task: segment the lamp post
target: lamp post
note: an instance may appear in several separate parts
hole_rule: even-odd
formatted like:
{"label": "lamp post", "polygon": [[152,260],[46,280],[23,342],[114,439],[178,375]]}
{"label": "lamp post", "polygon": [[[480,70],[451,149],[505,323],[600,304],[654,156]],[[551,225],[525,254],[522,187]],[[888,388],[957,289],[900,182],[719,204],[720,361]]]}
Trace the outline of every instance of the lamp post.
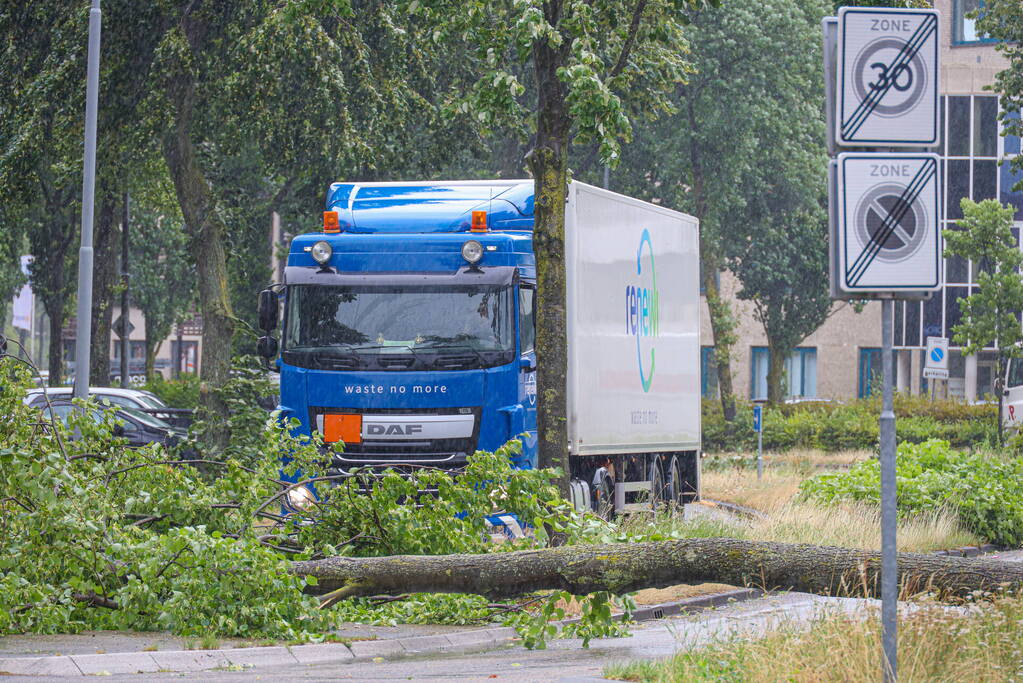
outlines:
{"label": "lamp post", "polygon": [[86,98],[85,145],[83,169],[82,216],[81,243],[79,254],[78,296],[76,327],[74,398],[83,398],[87,396],[90,383],[90,354],[93,270],[93,223],[95,186],[96,138],[99,77],[99,57],[101,22],[100,0],[92,0],[92,6],[90,10]]}

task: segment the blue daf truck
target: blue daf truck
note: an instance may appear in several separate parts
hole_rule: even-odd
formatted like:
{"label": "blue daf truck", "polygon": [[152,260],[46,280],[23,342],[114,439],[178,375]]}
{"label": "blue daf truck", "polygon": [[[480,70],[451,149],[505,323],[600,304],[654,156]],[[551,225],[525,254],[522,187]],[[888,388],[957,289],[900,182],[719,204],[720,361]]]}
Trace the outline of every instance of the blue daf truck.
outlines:
{"label": "blue daf truck", "polygon": [[[353,468],[396,468],[411,464],[457,470],[477,450],[492,451],[514,438],[524,445],[512,465],[526,469],[537,465],[535,328],[536,266],[532,242],[534,187],[532,180],[368,183],[334,183],[327,193],[323,230],[294,237],[287,259],[284,282],[260,293],[261,354],[276,361],[280,374],[282,416],[299,420],[301,433],[320,432],[325,442],[343,442],[343,452],[330,454],[332,473],[343,474]],[[593,508],[608,514],[631,505],[693,501],[699,494],[700,410],[698,225],[690,216],[577,182],[571,182],[566,210],[566,251],[569,426],[572,500],[578,509]],[[281,341],[270,336],[279,321],[283,301]]]}

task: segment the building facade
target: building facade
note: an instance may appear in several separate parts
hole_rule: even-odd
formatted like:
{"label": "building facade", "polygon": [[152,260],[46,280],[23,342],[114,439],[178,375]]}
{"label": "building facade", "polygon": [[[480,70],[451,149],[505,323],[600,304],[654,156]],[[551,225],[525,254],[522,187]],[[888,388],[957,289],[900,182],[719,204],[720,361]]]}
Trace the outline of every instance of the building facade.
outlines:
{"label": "building facade", "polygon": [[[990,90],[997,73],[1009,65],[995,49],[996,43],[977,33],[974,21],[965,15],[981,6],[982,0],[935,0],[942,17],[940,87],[942,116],[942,175],[944,204],[941,214],[941,228],[953,228],[962,215],[959,202],[964,196],[977,201],[994,198],[1017,207],[1016,239],[1023,224],[1023,193],[1011,189],[1022,178],[1001,162],[1020,154],[1020,139],[1001,135],[998,98]],[[837,302],[826,322],[798,346],[786,363],[786,393],[793,398],[843,399],[868,396],[877,390],[880,378],[881,304],[868,302],[859,313],[849,303]],[[956,258],[944,259],[944,287],[927,302],[896,302],[894,317],[897,390],[914,394],[931,390],[921,373],[927,336],[952,337],[952,327],[960,321],[959,301],[974,289],[979,265]],[[766,379],[770,361],[762,325],[754,318],[753,305],[735,298],[741,285],[727,272],[721,278],[722,295],[731,302],[738,321],[737,341],[732,354],[732,378],[736,395],[750,400],[766,398]],[[950,346],[949,381],[935,383],[936,393],[973,401],[995,392],[995,349],[966,358],[954,344]],[[701,383],[705,398],[718,394],[709,314],[704,304],[701,331]]]}

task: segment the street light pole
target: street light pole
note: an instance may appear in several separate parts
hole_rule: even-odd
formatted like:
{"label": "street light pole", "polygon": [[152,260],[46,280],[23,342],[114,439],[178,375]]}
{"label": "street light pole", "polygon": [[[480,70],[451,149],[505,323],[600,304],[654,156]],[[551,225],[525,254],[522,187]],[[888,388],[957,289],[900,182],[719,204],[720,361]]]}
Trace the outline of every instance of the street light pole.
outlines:
{"label": "street light pole", "polygon": [[101,17],[100,0],[93,0],[90,12],[87,72],[85,142],[83,173],[81,245],[79,250],[78,302],[77,307],[74,397],[83,398],[87,396],[90,383],[90,353],[93,273],[93,229],[95,182],[97,112],[98,102]]}
{"label": "street light pole", "polygon": [[129,376],[130,368],[129,362],[130,344],[129,269],[129,232],[130,210],[130,196],[127,192],[123,194],[122,249],[122,282],[121,315],[122,327],[120,332],[121,338],[120,360],[121,388],[130,388]]}

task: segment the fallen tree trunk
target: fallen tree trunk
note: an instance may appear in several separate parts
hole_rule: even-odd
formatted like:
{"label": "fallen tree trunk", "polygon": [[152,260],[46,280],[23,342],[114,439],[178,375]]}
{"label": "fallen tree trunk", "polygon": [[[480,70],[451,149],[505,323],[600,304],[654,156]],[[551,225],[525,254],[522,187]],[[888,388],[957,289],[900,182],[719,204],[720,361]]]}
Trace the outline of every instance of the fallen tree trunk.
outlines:
{"label": "fallen tree trunk", "polygon": [[[471,555],[424,556],[399,556],[368,558],[335,557],[293,563],[292,572],[318,579],[309,592],[328,596],[329,601],[350,597],[409,592],[472,593],[495,599],[509,598],[541,590],[566,590],[578,596],[597,591],[619,593],[678,584],[711,582],[768,589],[785,589],[835,596],[880,597],[880,553],[835,547],[711,538],[671,541],[592,546],[569,546],[561,548]],[[964,597],[976,591],[993,591],[1023,587],[1023,564],[935,555],[899,553],[900,582],[906,595],[932,589],[945,598]]]}

